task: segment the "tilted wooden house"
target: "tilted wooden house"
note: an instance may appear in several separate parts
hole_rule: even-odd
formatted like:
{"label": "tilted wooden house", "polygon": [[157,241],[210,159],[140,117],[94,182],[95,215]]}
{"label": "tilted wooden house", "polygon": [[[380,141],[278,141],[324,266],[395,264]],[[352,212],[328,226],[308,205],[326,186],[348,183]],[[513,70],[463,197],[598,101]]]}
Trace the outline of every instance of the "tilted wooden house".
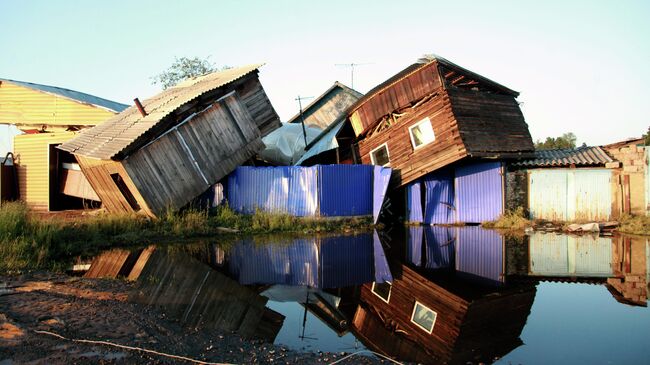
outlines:
{"label": "tilted wooden house", "polygon": [[266,95],[258,78],[258,68],[262,65],[251,65],[217,72],[190,79],[128,109],[100,125],[84,132],[78,137],[58,147],[73,154],[107,209],[112,212],[141,212],[154,217],[168,209],[177,210],[185,205],[253,156],[264,147],[260,137],[280,126],[279,118]]}
{"label": "tilted wooden house", "polygon": [[398,186],[402,186],[430,172],[468,157],[477,158],[502,159],[529,156],[535,148],[522,113],[516,100],[517,92],[439,57],[425,59],[408,67],[372,90],[351,107],[349,119],[358,143],[357,161],[366,164],[388,165],[397,171]]}
{"label": "tilted wooden house", "polygon": [[299,112],[287,122],[290,123],[301,123],[304,117],[305,125],[316,127],[322,130],[326,129],[331,124],[340,118],[350,106],[357,102],[363,95],[357,91],[337,81],[328,89],[309,104],[303,108],[302,117]]}
{"label": "tilted wooden house", "polygon": [[58,87],[6,79],[0,79],[0,124],[8,124],[16,126],[26,134],[14,136],[13,149],[19,190],[18,197],[25,202],[30,209],[40,211],[50,211],[75,208],[82,208],[87,200],[97,201],[99,199],[79,169],[73,156],[55,147],[75,137],[82,129],[91,127],[101,123],[123,110],[129,106],[80,92]]}

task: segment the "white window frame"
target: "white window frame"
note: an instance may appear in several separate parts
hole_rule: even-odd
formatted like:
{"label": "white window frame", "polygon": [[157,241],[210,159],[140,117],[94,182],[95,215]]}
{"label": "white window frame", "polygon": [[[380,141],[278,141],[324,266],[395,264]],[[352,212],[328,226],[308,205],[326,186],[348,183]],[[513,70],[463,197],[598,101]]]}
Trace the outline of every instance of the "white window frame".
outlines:
{"label": "white window frame", "polygon": [[[420,302],[416,300],[414,305],[413,308],[411,318],[411,322],[429,334],[431,334],[436,323],[437,317],[437,312],[436,312],[427,306]],[[424,327],[415,321],[414,322],[414,318],[416,311],[416,309],[418,305],[430,311],[434,314],[434,317],[431,329],[428,329]]]}
{"label": "white window frame", "polygon": [[[425,117],[425,118],[414,124],[408,128],[409,132],[409,134],[413,149],[416,150],[422,148],[435,141],[436,139],[434,130],[429,117]],[[431,127],[432,132],[433,136],[433,139],[418,146],[415,145],[415,141],[412,130],[417,127],[425,123],[428,122]]]}
{"label": "white window frame", "polygon": [[384,282],[390,285],[390,286],[387,299],[385,299],[376,292],[375,291],[375,286],[376,282],[373,282],[371,290],[372,293],[378,297],[383,301],[387,303],[389,303],[392,292],[392,282],[388,281],[386,281]]}
{"label": "white window frame", "polygon": [[373,165],[377,165],[377,163],[375,161],[374,154],[372,154],[376,151],[377,151],[383,147],[385,147],[389,162],[384,165],[380,165],[382,166],[386,166],[390,165],[390,154],[387,142],[386,142],[371,150],[369,154],[370,154],[371,162]]}

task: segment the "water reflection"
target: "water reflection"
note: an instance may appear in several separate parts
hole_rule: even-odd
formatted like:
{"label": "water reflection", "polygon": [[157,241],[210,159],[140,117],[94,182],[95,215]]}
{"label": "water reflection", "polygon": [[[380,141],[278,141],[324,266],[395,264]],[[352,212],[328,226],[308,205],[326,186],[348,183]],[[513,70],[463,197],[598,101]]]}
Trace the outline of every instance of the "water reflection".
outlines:
{"label": "water reflection", "polygon": [[[581,332],[590,337],[587,326],[564,312],[568,301],[588,301],[590,308],[606,307],[607,320],[639,338],[650,337],[650,326],[635,328],[620,325],[631,315],[641,323],[650,322],[650,315],[646,308],[632,314],[624,308],[647,306],[650,245],[646,240],[621,236],[609,237],[572,236],[536,233],[530,236],[506,237],[495,231],[474,227],[411,226],[378,233],[337,236],[247,238],[225,246],[215,243],[131,251],[113,250],[97,256],[86,276],[123,276],[137,281],[131,300],[157,306],[185,323],[238,331],[244,335],[256,335],[295,349],[334,351],[353,351],[364,347],[400,360],[427,363],[491,362],[503,356],[503,361],[529,362],[530,358],[551,360],[538,347],[550,345],[534,335],[550,323],[565,329],[554,334],[556,341],[572,343],[576,340],[562,334]],[[641,360],[650,356],[648,348],[626,343],[626,358]],[[616,348],[618,337],[612,335],[589,345]],[[567,285],[587,285],[592,288],[583,299],[571,296],[581,291]],[[566,350],[568,357],[591,350],[577,347]],[[591,321],[604,320],[600,312]],[[564,351],[558,347],[545,351]]]}

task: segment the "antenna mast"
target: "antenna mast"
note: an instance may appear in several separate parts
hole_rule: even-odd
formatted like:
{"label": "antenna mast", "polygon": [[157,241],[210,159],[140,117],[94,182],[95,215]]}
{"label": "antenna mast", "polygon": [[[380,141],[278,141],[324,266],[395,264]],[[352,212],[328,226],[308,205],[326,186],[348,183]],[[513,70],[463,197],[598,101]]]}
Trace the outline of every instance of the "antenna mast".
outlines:
{"label": "antenna mast", "polygon": [[355,66],[359,66],[368,65],[372,63],[356,63],[352,62],[354,63],[339,64],[335,64],[335,66],[349,67],[351,71],[351,84],[350,86],[353,90],[354,88],[354,70]]}

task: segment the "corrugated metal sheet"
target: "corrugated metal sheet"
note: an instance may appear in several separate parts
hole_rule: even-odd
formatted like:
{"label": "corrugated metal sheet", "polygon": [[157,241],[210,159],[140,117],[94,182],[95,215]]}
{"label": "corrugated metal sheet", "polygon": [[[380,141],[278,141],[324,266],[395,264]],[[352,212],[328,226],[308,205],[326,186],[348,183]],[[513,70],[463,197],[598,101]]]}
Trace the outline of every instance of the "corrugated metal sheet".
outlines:
{"label": "corrugated metal sheet", "polygon": [[449,268],[453,266],[455,259],[455,247],[456,229],[453,227],[429,226],[424,227],[426,247],[426,260],[425,267],[431,269]]}
{"label": "corrugated metal sheet", "polygon": [[524,167],[559,167],[580,166],[603,166],[607,163],[614,161],[600,146],[593,147],[585,146],[572,149],[538,150],[535,151],[536,158],[532,159],[513,163],[513,166]]}
{"label": "corrugated metal sheet", "polygon": [[454,180],[452,171],[448,170],[441,170],[426,175],[421,179],[425,188],[425,206],[424,223],[429,224],[450,224],[455,222],[455,211],[453,182]]}
{"label": "corrugated metal sheet", "polygon": [[422,263],[422,248],[424,233],[424,227],[420,226],[409,226],[408,229],[407,235],[406,256],[406,260],[414,265],[419,267]]}
{"label": "corrugated metal sheet", "polygon": [[608,169],[542,169],[529,171],[529,207],[531,218],[536,219],[561,220],[607,220],[611,218],[612,193],[612,171]]}
{"label": "corrugated metal sheet", "polygon": [[62,145],[61,148],[72,153],[105,160],[110,159],[129,146],[141,136],[155,126],[165,117],[183,105],[197,98],[203,94],[235,81],[257,70],[263,64],[255,64],[212,73],[202,76],[189,79],[173,87],[169,88],[149,99],[141,102],[148,114],[143,117],[135,106],[130,107],[97,127],[84,131],[79,138],[75,140],[73,144]]}
{"label": "corrugated metal sheet", "polygon": [[118,113],[129,107],[127,105],[123,104],[99,97],[81,92],[58,87],[6,79],[0,79],[1,82],[7,82],[35,90],[63,97],[80,103],[93,105],[107,109],[113,112]]}
{"label": "corrugated metal sheet", "polygon": [[321,244],[321,270],[320,287],[324,289],[327,288],[336,288],[352,286],[372,282],[374,279],[374,266],[375,260],[372,234],[359,234],[361,235],[349,236],[327,237],[322,239]]}
{"label": "corrugated metal sheet", "polygon": [[373,213],[374,223],[377,223],[384,201],[388,187],[391,177],[392,169],[380,166],[373,166]]}
{"label": "corrugated metal sheet", "polygon": [[502,167],[501,162],[483,162],[460,166],[455,169],[455,183],[457,218],[457,222],[474,223],[479,223],[497,219],[503,212],[503,194],[504,188],[503,184]]}
{"label": "corrugated metal sheet", "polygon": [[252,214],[257,208],[273,212],[284,212],[298,216],[315,216],[317,211],[317,167],[253,167],[243,166],[238,168],[229,176],[227,194],[230,207],[236,211],[247,214]]}
{"label": "corrugated metal sheet", "polygon": [[337,288],[363,284],[374,281],[377,274],[382,278],[391,277],[381,244],[377,248],[370,233],[352,236],[318,237],[294,239],[291,243],[270,242],[262,245],[254,243],[251,239],[244,239],[233,246],[228,255],[228,267],[231,275],[242,284],[248,285],[259,284],[273,285],[277,284],[293,286],[307,286],[315,288]]}
{"label": "corrugated metal sheet", "polygon": [[380,240],[377,231],[373,231],[373,241],[374,263],[374,281],[377,283],[392,282],[393,280],[392,274],[382,245]]}
{"label": "corrugated metal sheet", "polygon": [[416,223],[423,223],[422,205],[421,186],[421,182],[417,180],[406,185],[407,213],[406,211],[407,222]]}
{"label": "corrugated metal sheet", "polygon": [[530,236],[529,251],[530,259],[529,268],[531,275],[550,276],[612,277],[612,240],[608,237],[574,236],[551,234],[545,234],[537,232]]}
{"label": "corrugated metal sheet", "polygon": [[14,137],[14,149],[20,194],[20,198],[32,209],[41,210],[49,210],[50,204],[50,145],[56,145],[71,139],[75,136],[75,132],[57,132],[53,133],[27,134],[19,135]]}
{"label": "corrugated metal sheet", "polygon": [[504,271],[504,239],[498,232],[477,227],[458,227],[456,253],[456,271],[474,279],[487,283],[500,285],[505,282]]}
{"label": "corrugated metal sheet", "polygon": [[318,176],[319,206],[321,216],[353,216],[368,215],[372,214],[373,208],[372,206],[373,202],[372,196],[373,184],[371,184],[373,172],[373,166],[369,165],[322,165],[318,167]]}

